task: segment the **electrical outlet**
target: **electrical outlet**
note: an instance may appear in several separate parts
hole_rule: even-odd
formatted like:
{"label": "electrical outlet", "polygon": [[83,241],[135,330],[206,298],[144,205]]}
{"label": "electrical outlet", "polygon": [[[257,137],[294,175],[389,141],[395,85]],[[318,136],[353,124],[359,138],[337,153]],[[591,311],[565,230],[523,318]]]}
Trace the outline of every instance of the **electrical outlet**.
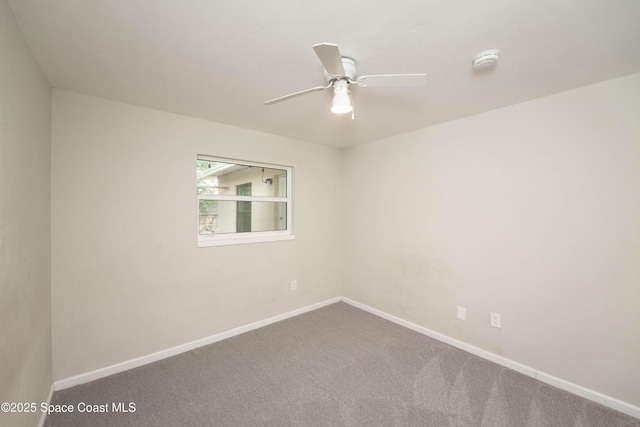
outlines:
{"label": "electrical outlet", "polygon": [[459,306],[457,308],[457,318],[464,321],[466,320],[466,308]]}
{"label": "electrical outlet", "polygon": [[491,326],[497,328],[501,328],[501,315],[498,313],[491,312],[490,315],[490,322]]}
{"label": "electrical outlet", "polygon": [[293,291],[297,290],[297,280],[292,280],[291,283],[291,290]]}

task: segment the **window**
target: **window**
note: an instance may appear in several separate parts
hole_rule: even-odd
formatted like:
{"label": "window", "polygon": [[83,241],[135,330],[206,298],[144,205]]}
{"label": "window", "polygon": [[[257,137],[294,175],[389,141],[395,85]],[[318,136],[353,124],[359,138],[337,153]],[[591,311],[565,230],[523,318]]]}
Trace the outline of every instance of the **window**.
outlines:
{"label": "window", "polygon": [[[251,232],[251,222],[252,218],[251,214],[252,202],[248,201],[236,201],[236,232]],[[245,183],[237,186],[236,194],[244,196],[251,196],[251,183]]]}
{"label": "window", "polygon": [[292,167],[280,166],[203,156],[197,156],[198,237],[198,246],[211,246],[293,239],[291,228],[292,216],[291,189]]}

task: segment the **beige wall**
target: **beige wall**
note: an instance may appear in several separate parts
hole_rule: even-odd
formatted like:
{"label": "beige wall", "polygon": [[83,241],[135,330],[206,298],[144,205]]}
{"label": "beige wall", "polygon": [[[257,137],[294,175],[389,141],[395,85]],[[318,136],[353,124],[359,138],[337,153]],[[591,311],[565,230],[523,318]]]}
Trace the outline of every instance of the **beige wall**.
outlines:
{"label": "beige wall", "polygon": [[[63,379],[221,332],[342,294],[415,323],[553,375],[638,406],[639,401],[640,269],[640,197],[640,74],[626,77],[340,151],[335,149],[62,91],[54,91],[52,164],[53,304],[54,379]],[[195,154],[204,154],[294,166],[294,241],[207,248],[196,248]],[[502,313],[503,329],[488,326],[489,311]],[[457,304],[467,308],[467,322],[455,319]],[[289,291],[290,280],[299,280],[299,291]]]}
{"label": "beige wall", "polygon": [[[345,153],[345,199],[344,295],[436,331],[577,384],[640,406],[640,149],[640,73],[352,148]],[[502,330],[489,327],[489,311],[502,313]],[[456,320],[456,305],[467,307],[467,322]]]}
{"label": "beige wall", "polygon": [[[341,152],[337,149],[57,90],[53,93],[52,156],[52,288],[54,380],[63,379],[182,344],[335,297],[341,293],[340,225],[342,220],[338,192],[341,187]],[[196,247],[198,212],[196,194],[196,154],[293,166],[294,241],[200,248]],[[298,279],[298,291],[290,291],[290,281]]]}
{"label": "beige wall", "polygon": [[[50,259],[50,128],[51,90],[39,67],[34,60],[10,10],[4,0],[0,0],[0,402],[41,402],[46,400],[51,387]],[[21,414],[7,414],[0,412],[0,426],[34,426],[41,413]]]}
{"label": "beige wall", "polygon": [[[50,89],[4,1],[0,0],[0,327],[0,396],[2,401],[45,401],[52,381],[98,369],[318,302],[341,294],[452,337],[640,407],[640,220],[640,78],[637,74],[341,151],[336,149],[62,91],[54,91],[52,124]],[[196,153],[294,166],[294,241],[205,248],[196,248],[197,212],[194,165]],[[34,425],[41,414],[14,416],[0,413],[1,425]],[[488,327],[489,311],[502,313],[503,329]],[[455,319],[456,305],[467,307],[467,322]],[[289,291],[292,279],[299,280],[298,292]]]}

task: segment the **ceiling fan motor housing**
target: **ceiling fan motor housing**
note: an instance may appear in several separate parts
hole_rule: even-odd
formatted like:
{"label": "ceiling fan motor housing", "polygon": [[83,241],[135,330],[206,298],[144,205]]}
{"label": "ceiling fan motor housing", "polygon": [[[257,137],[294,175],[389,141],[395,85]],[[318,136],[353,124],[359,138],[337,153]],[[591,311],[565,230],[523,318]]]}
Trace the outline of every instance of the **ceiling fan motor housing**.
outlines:
{"label": "ceiling fan motor housing", "polygon": [[324,79],[328,82],[336,78],[347,78],[350,80],[355,80],[356,72],[357,74],[356,64],[354,60],[345,56],[341,57],[343,65],[345,72],[344,76],[334,76],[329,74],[325,68],[324,71]]}

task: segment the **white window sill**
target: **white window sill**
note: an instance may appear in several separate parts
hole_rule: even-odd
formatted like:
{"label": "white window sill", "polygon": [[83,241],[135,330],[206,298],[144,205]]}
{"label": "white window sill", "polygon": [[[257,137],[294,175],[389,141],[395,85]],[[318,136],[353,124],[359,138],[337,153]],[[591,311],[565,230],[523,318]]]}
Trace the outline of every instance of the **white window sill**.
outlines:
{"label": "white window sill", "polygon": [[198,240],[197,247],[204,247],[221,246],[232,245],[258,243],[279,241],[294,240],[295,236],[291,234],[284,234],[280,235],[268,235],[264,236],[254,235],[245,237],[236,235],[228,236],[219,235],[215,237],[205,237]]}

